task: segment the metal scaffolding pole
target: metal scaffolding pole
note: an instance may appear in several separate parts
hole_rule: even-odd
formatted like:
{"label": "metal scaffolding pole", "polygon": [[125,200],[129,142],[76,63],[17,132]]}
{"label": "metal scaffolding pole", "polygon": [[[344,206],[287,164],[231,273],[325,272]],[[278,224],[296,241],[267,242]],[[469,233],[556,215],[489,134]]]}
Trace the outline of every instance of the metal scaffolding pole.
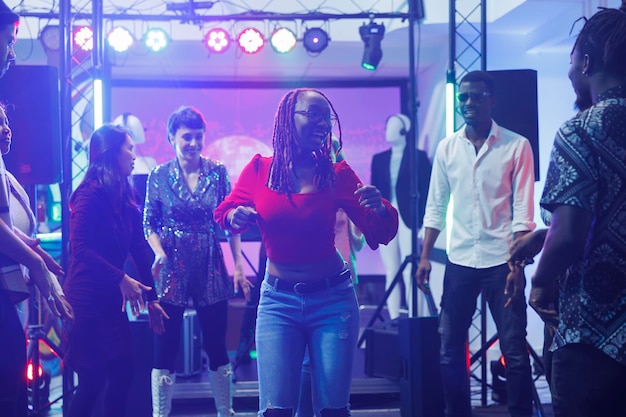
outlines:
{"label": "metal scaffolding pole", "polygon": [[[486,70],[486,32],[487,28],[486,7],[486,0],[477,0],[472,3],[462,2],[455,0],[449,0],[449,60],[447,72],[447,83],[454,83],[456,91],[463,76],[472,70]],[[481,294],[479,307],[473,318],[469,333],[470,347],[474,341],[480,340],[479,356],[480,360],[474,368],[470,365],[470,373],[480,366],[481,398],[481,406],[487,406],[487,349],[485,348],[488,344],[487,331],[487,312],[485,299]],[[454,124],[455,131],[462,124],[460,114],[455,111]],[[470,357],[474,354],[470,348]]]}

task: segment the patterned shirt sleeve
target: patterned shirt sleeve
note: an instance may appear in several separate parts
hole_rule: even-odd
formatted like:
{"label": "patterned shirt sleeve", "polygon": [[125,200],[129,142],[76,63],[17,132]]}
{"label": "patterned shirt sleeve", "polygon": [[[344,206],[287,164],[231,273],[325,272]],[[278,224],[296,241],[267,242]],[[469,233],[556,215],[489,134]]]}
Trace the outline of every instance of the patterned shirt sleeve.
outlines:
{"label": "patterned shirt sleeve", "polygon": [[591,135],[581,126],[581,119],[574,118],[564,124],[557,133],[552,152],[544,189],[540,205],[551,212],[559,205],[572,205],[592,212],[595,210],[598,197],[598,189],[597,185],[598,175],[595,152]]}

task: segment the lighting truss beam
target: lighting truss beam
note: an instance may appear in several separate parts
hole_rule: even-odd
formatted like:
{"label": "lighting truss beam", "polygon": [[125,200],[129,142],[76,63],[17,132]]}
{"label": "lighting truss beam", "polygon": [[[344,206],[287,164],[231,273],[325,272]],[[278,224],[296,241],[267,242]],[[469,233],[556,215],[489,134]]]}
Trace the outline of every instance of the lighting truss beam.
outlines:
{"label": "lighting truss beam", "polygon": [[[105,20],[124,21],[131,21],[140,20],[148,22],[153,21],[160,21],[207,22],[242,21],[264,21],[269,20],[274,22],[287,21],[337,20],[354,19],[366,20],[373,19],[409,19],[409,13],[369,13],[365,12],[350,14],[326,13],[298,13],[286,14],[270,12],[255,12],[254,14],[248,13],[221,15],[160,15],[130,14],[103,14],[102,18]],[[29,17],[43,19],[58,19],[58,13],[44,13],[20,12],[20,16],[24,18]],[[84,13],[77,13],[72,15],[76,20],[90,20],[92,15]]]}

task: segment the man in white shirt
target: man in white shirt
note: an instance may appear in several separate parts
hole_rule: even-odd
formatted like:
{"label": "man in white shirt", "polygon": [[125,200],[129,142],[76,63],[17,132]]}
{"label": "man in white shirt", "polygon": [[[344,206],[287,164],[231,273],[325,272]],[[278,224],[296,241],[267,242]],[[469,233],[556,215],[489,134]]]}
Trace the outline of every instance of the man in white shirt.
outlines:
{"label": "man in white shirt", "polygon": [[[416,275],[417,283],[427,292],[431,265],[429,258],[438,235],[445,227],[449,227],[448,256],[444,278],[439,331],[441,335],[441,364],[447,417],[471,417],[471,408],[466,350],[468,330],[476,307],[476,300],[481,291],[488,304],[498,331],[500,346],[506,362],[506,375],[509,413],[514,417],[530,417],[532,413],[532,384],[530,363],[526,345],[526,303],[524,295],[524,276],[521,272],[507,279],[509,268],[506,263],[510,244],[514,238],[534,230],[534,171],[532,150],[528,139],[497,125],[491,118],[491,111],[495,103],[492,77],[486,72],[476,71],[467,74],[461,81],[457,98],[466,126],[440,142],[434,160],[424,222],[424,245]],[[446,224],[449,202],[452,210],[452,224]]]}

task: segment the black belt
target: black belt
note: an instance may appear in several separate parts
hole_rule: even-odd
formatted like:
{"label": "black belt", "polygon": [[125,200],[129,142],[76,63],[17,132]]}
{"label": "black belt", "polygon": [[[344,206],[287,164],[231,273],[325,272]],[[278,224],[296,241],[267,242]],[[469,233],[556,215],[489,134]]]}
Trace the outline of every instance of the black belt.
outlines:
{"label": "black belt", "polygon": [[350,271],[347,269],[330,277],[321,280],[309,282],[293,282],[282,279],[272,275],[267,276],[266,280],[271,286],[280,291],[285,291],[294,293],[300,295],[308,294],[333,287],[350,279]]}

